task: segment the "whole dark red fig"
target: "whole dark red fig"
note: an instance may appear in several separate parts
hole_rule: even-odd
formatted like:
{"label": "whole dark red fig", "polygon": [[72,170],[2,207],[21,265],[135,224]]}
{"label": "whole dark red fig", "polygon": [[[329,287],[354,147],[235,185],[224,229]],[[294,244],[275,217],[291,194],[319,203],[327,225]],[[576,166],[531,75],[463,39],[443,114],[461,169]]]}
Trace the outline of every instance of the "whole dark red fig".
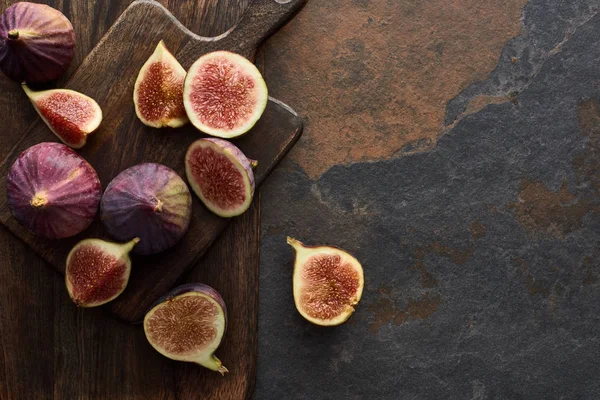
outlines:
{"label": "whole dark red fig", "polygon": [[165,250],[176,244],[183,236],[187,230],[191,219],[191,208],[192,200],[188,187],[175,171],[163,165],[154,163],[144,163],[129,168],[122,172],[110,182],[101,200],[101,219],[110,235],[119,240],[126,241],[138,237],[142,239],[132,252],[140,254],[154,254]]}
{"label": "whole dark red fig", "polygon": [[146,314],[144,320],[144,330],[147,340],[158,352],[171,359],[179,361],[192,362],[222,374],[229,372],[214,354],[215,350],[219,347],[227,326],[227,312],[225,304],[220,294],[212,287],[202,284],[187,284],[176,288],[155,303]]}
{"label": "whole dark red fig", "polygon": [[75,36],[72,24],[61,12],[47,5],[25,2],[18,2],[6,9],[0,19],[0,69],[11,79],[19,82],[38,83],[52,81],[59,78],[66,72],[74,56]]}
{"label": "whole dark red fig", "polygon": [[40,143],[29,148],[22,153],[13,164],[7,176],[7,198],[10,209],[17,220],[32,232],[50,239],[58,239],[73,236],[83,231],[91,224],[97,212],[102,190],[97,174],[90,164],[69,147],[58,143]]}
{"label": "whole dark red fig", "polygon": [[241,55],[225,51],[215,51],[207,54],[199,58],[190,68],[186,77],[183,93],[185,110],[192,124],[201,131],[210,135],[223,138],[234,138],[245,134],[252,128],[262,115],[268,102],[268,91],[264,79],[254,64]]}
{"label": "whole dark red fig", "polygon": [[256,161],[249,160],[238,147],[225,140],[213,138],[205,138],[193,142],[188,149],[185,158],[186,175],[193,190],[209,210],[222,217],[231,217],[239,215],[246,211],[251,204],[255,188],[255,180],[252,168],[256,165]]}

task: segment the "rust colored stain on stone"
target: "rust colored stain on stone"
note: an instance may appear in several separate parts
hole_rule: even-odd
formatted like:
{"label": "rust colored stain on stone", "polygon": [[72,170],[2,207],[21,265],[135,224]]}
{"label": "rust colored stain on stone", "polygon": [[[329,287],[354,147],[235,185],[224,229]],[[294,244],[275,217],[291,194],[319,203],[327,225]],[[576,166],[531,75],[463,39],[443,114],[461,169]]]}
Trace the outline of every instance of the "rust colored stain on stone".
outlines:
{"label": "rust colored stain on stone", "polygon": [[569,192],[565,182],[557,193],[549,189],[541,182],[531,181],[523,178],[520,183],[518,202],[510,203],[509,208],[513,208],[519,223],[529,234],[538,235],[549,235],[560,238],[581,228],[582,219],[589,211],[598,210],[598,206],[583,200],[579,200],[576,196]]}
{"label": "rust colored stain on stone", "polygon": [[593,99],[582,102],[579,106],[578,118],[582,134],[588,138],[588,142],[586,146],[586,150],[575,158],[572,163],[577,175],[577,184],[587,183],[593,186],[600,195],[600,175],[597,168],[600,164],[600,101]]}
{"label": "rust colored stain on stone", "polygon": [[[510,0],[492,3],[475,0],[354,1],[350,0],[334,0],[326,2],[309,1],[301,13],[266,44],[266,79],[272,95],[291,104],[306,119],[305,134],[291,152],[291,157],[301,165],[311,178],[316,178],[333,165],[362,161],[385,159],[433,147],[445,129],[443,121],[447,102],[473,82],[485,79],[496,65],[503,45],[519,33],[521,9],[527,0]],[[474,100],[470,110],[503,99],[483,98]]]}
{"label": "rust colored stain on stone", "polygon": [[520,269],[526,280],[526,285],[528,290],[531,295],[535,295],[539,294],[545,297],[549,296],[550,292],[549,288],[543,286],[540,282],[536,281],[534,276],[528,269],[527,264],[524,260],[520,258],[516,258],[515,262],[516,261],[520,268]]}
{"label": "rust colored stain on stone", "polygon": [[480,222],[476,220],[471,223],[471,224],[469,228],[471,234],[474,239],[479,239],[485,236],[486,232],[486,230],[485,226],[480,223]]}
{"label": "rust colored stain on stone", "polygon": [[392,322],[397,326],[401,325],[410,320],[423,320],[428,318],[437,311],[441,303],[441,297],[438,295],[431,295],[427,291],[421,299],[413,299],[409,298],[405,307],[401,308],[389,298],[381,298],[376,302],[369,306],[369,310],[373,313],[374,319],[369,325],[369,329],[373,334],[377,334],[380,328],[388,323]]}

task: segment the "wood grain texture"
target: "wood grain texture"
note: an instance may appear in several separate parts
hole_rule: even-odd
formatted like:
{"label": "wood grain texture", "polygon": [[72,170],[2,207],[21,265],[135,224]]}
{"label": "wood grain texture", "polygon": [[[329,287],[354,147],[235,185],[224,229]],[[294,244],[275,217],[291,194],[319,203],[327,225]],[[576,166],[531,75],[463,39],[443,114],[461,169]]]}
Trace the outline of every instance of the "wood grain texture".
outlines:
{"label": "wood grain texture", "polygon": [[[131,98],[137,73],[160,39],[164,40],[186,69],[201,55],[217,49],[226,49],[253,58],[259,44],[298,9],[302,2],[298,0],[282,5],[272,0],[257,0],[252,3],[237,26],[218,38],[199,37],[188,30],[162,6],[154,1],[143,0],[132,3],[66,84],[68,88],[83,92],[97,100],[104,111],[104,122],[80,152],[96,169],[104,188],[121,171],[138,163],[151,161],[165,164],[184,176],[184,155],[188,146],[201,135],[190,125],[176,131],[151,129],[141,124],[136,118]],[[188,232],[181,242],[171,249],[158,255],[134,258],[134,267],[130,283],[125,293],[110,305],[112,312],[121,319],[132,322],[140,320],[148,306],[171,287],[178,278],[201,256],[230,221],[211,214],[194,196],[192,221]],[[249,134],[234,142],[249,156],[260,163],[254,172],[259,186],[279,160],[286,154],[301,133],[302,121],[289,108],[275,100],[271,100],[261,119]],[[5,200],[6,174],[15,158],[25,149],[36,143],[56,140],[41,120],[37,120],[3,161],[0,170],[0,221],[27,243],[59,272],[63,272],[66,255],[75,243],[85,237],[107,237],[99,221],[81,234],[68,240],[56,241],[45,240],[30,233],[14,219]]]}

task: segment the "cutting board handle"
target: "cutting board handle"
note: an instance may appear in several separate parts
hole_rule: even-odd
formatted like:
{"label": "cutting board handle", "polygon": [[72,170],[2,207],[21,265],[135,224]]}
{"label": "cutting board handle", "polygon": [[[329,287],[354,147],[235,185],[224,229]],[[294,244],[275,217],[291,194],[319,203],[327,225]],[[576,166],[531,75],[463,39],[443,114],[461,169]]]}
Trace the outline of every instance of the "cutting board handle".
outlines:
{"label": "cutting board handle", "polygon": [[238,50],[237,52],[253,60],[257,48],[267,38],[294,16],[297,11],[305,4],[307,0],[252,0],[242,17],[239,23],[229,31],[224,40],[228,41]]}

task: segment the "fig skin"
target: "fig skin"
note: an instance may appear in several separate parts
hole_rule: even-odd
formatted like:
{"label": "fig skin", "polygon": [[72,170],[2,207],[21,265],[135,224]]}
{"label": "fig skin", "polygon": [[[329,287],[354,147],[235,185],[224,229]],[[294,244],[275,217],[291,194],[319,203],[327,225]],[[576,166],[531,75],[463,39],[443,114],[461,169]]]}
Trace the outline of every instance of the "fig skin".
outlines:
{"label": "fig skin", "polygon": [[263,114],[268,102],[268,90],[265,82],[260,72],[254,64],[239,54],[226,51],[215,51],[200,57],[190,68],[186,77],[183,94],[185,107],[189,120],[196,128],[205,133],[212,136],[228,139],[236,138],[245,134],[253,127]]}
{"label": "fig skin", "polygon": [[183,103],[183,87],[186,74],[185,70],[166,47],[165,43],[161,40],[152,55],[141,68],[134,86],[134,102],[136,114],[142,123],[148,126],[156,128],[170,127],[175,128],[183,126],[189,121]]}
{"label": "fig skin", "polygon": [[[169,293],[158,300],[151,306],[146,314],[143,322],[145,335],[148,341],[158,352],[167,357],[177,361],[192,362],[224,375],[229,372],[227,368],[223,366],[222,362],[215,356],[214,352],[218,348],[227,329],[227,309],[224,301],[221,295],[213,288],[207,285],[199,283],[191,283],[174,288]],[[156,311],[162,308],[171,306],[186,296],[199,296],[209,300],[214,304],[219,311],[217,321],[214,321],[212,327],[215,328],[215,322],[217,322],[216,335],[214,339],[206,344],[204,349],[193,351],[189,351],[184,354],[178,354],[170,353],[168,349],[158,343],[156,334],[152,333],[152,321]],[[184,315],[184,332],[190,332],[190,323],[188,315]],[[167,332],[170,333],[177,330],[170,326]],[[170,322],[178,320],[175,318],[169,318]],[[219,321],[219,317],[222,317],[222,321]],[[188,338],[183,337],[184,340]]]}
{"label": "fig skin", "polygon": [[[295,238],[287,237],[287,242],[296,252],[294,267],[293,284],[294,299],[297,310],[305,319],[314,324],[321,326],[335,326],[340,325],[347,321],[353,313],[362,296],[364,285],[364,274],[362,266],[357,259],[345,251],[331,246],[306,246]],[[316,271],[312,263],[317,263],[319,257],[326,257],[321,267],[327,270]],[[320,294],[322,303],[312,309],[309,305],[305,305],[306,299],[313,303]],[[330,301],[338,301],[339,310],[334,314],[334,305],[330,305]],[[338,265],[331,264],[331,256],[338,259]],[[323,315],[315,315],[315,308]],[[336,265],[338,269],[332,270]],[[329,311],[332,315],[326,315]],[[321,283],[326,280],[326,284]]]}
{"label": "fig skin", "polygon": [[62,144],[45,142],[33,146],[24,151],[13,164],[7,176],[7,198],[10,209],[17,220],[33,233],[51,239],[59,239],[73,236],[85,230],[93,221],[97,212],[102,192],[101,184],[93,167],[73,150]]}
{"label": "fig skin", "polygon": [[[79,242],[70,252],[67,258],[65,273],[65,284],[70,297],[77,306],[86,308],[99,306],[107,303],[118,297],[125,289],[129,280],[131,268],[131,260],[128,254],[139,241],[138,237],[124,244],[110,242],[99,239],[86,239]],[[85,257],[92,258],[85,261]]]}
{"label": "fig skin", "polygon": [[[212,212],[222,217],[228,218],[240,215],[248,209],[252,201],[255,190],[255,179],[253,171],[253,167],[257,166],[257,161],[248,159],[238,147],[225,140],[213,138],[205,138],[198,140],[191,144],[186,153],[185,159],[186,175],[192,189],[208,209]],[[225,209],[206,197],[201,187],[201,183],[195,173],[198,168],[197,163],[194,156],[196,151],[201,148],[209,148],[221,155],[225,156],[228,161],[234,164],[237,170],[241,175],[245,191],[243,203],[232,209]],[[217,179],[221,186],[228,180],[222,179],[215,173],[214,167],[215,163],[213,162],[207,166],[212,174],[211,178]],[[227,187],[220,188],[227,190]]]}
{"label": "fig skin", "polygon": [[55,89],[40,91],[31,91],[25,83],[22,87],[37,112],[45,123],[56,136],[64,143],[70,147],[77,149],[81,148],[86,144],[88,135],[97,130],[102,120],[102,110],[95,100],[81,93],[67,89]]}
{"label": "fig skin", "polygon": [[190,192],[184,181],[171,169],[163,165],[154,163],[145,163],[133,166],[122,172],[110,182],[101,200],[101,219],[110,235],[120,241],[125,241],[137,237],[141,238],[140,243],[134,248],[133,252],[139,254],[146,255],[159,253],[175,245],[184,235],[188,229],[191,218],[191,209],[192,201]]}
{"label": "fig skin", "polygon": [[25,2],[18,2],[7,8],[0,19],[0,70],[11,79],[18,82],[42,83],[56,80],[65,74],[74,56],[75,44],[75,36],[72,24],[61,12],[47,5]]}

